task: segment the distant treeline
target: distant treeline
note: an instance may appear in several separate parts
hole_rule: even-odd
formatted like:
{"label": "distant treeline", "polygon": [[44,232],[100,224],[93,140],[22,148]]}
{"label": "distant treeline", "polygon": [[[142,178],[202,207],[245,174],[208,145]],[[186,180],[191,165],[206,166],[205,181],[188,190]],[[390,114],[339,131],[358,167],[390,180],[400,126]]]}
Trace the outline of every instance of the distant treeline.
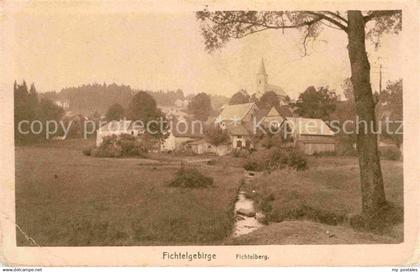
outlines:
{"label": "distant treeline", "polygon": [[[76,87],[70,87],[62,89],[60,92],[52,92],[40,93],[40,96],[55,101],[68,102],[69,106],[68,110],[79,113],[90,115],[96,112],[100,114],[105,113],[110,106],[116,103],[120,104],[124,107],[127,107],[134,94],[142,90],[135,90],[126,85],[119,85],[114,83],[110,84],[98,84],[89,84]],[[153,96],[158,105],[165,106],[174,105],[175,101],[179,99],[183,100],[187,98],[184,94],[183,90],[179,89],[175,90],[158,91],[143,90]],[[220,106],[228,101],[228,98],[220,96],[211,96],[213,104],[213,106]]]}

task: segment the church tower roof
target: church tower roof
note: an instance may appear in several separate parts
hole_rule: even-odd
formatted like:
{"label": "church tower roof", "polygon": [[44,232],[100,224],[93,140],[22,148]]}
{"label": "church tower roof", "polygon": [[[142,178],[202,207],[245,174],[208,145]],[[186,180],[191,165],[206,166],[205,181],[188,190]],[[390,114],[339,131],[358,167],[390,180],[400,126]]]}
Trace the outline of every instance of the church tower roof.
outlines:
{"label": "church tower roof", "polygon": [[258,73],[259,74],[267,75],[265,68],[264,61],[263,57],[261,60],[260,67]]}

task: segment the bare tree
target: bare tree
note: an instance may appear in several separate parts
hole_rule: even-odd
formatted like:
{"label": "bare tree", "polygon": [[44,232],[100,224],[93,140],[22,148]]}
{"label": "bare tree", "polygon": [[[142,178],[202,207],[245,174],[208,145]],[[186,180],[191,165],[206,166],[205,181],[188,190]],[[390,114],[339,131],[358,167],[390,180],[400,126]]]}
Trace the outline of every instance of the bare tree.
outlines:
{"label": "bare tree", "polygon": [[333,11],[215,11],[203,10],[196,13],[197,18],[201,24],[201,28],[207,50],[211,51],[221,47],[231,39],[239,39],[252,34],[268,30],[279,30],[283,32],[288,29],[299,29],[303,34],[303,44],[305,55],[307,51],[306,46],[309,41],[316,39],[320,32],[326,27],[346,32],[348,40],[348,52],[351,69],[351,82],[354,88],[354,94],[357,114],[362,121],[366,121],[366,130],[362,126],[357,137],[362,197],[362,213],[368,220],[378,215],[386,203],[383,181],[377,144],[377,135],[371,132],[375,125],[375,109],[370,80],[370,65],[366,51],[365,40],[368,38],[375,42],[376,47],[380,44],[379,38],[383,33],[390,32],[398,33],[401,29],[401,10],[366,11],[354,10],[345,12]]}

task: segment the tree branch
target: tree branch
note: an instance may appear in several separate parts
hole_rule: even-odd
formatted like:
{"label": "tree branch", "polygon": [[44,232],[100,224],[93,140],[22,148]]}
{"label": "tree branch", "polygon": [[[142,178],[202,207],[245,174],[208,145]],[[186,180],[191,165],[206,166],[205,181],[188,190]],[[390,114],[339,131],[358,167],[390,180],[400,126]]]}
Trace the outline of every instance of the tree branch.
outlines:
{"label": "tree branch", "polygon": [[336,13],[329,11],[325,11],[325,13],[329,14],[339,19],[345,23],[348,23],[348,21],[337,12],[338,13]]}
{"label": "tree branch", "polygon": [[303,11],[306,13],[311,15],[316,16],[320,19],[323,19],[330,22],[331,23],[337,26],[341,29],[347,32],[347,27],[338,21],[330,17],[329,17],[322,13],[310,11]]}
{"label": "tree branch", "polygon": [[401,12],[400,10],[381,10],[377,11],[374,11],[369,14],[370,15],[364,16],[364,22],[366,23],[375,18],[386,16],[391,16],[397,14]]}

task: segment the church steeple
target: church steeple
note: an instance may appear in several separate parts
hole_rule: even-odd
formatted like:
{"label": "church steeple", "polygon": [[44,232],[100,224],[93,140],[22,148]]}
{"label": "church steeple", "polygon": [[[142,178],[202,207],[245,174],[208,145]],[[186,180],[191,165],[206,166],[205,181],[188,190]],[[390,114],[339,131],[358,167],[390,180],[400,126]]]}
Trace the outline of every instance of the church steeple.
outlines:
{"label": "church steeple", "polygon": [[261,58],[261,61],[259,70],[258,75],[263,75],[267,76],[266,70],[265,69],[264,60],[265,59]]}
{"label": "church steeple", "polygon": [[266,86],[268,83],[268,76],[266,72],[264,63],[264,59],[262,57],[260,65],[256,78],[257,82],[256,83],[256,89],[257,97],[261,97],[264,93],[266,88]]}

